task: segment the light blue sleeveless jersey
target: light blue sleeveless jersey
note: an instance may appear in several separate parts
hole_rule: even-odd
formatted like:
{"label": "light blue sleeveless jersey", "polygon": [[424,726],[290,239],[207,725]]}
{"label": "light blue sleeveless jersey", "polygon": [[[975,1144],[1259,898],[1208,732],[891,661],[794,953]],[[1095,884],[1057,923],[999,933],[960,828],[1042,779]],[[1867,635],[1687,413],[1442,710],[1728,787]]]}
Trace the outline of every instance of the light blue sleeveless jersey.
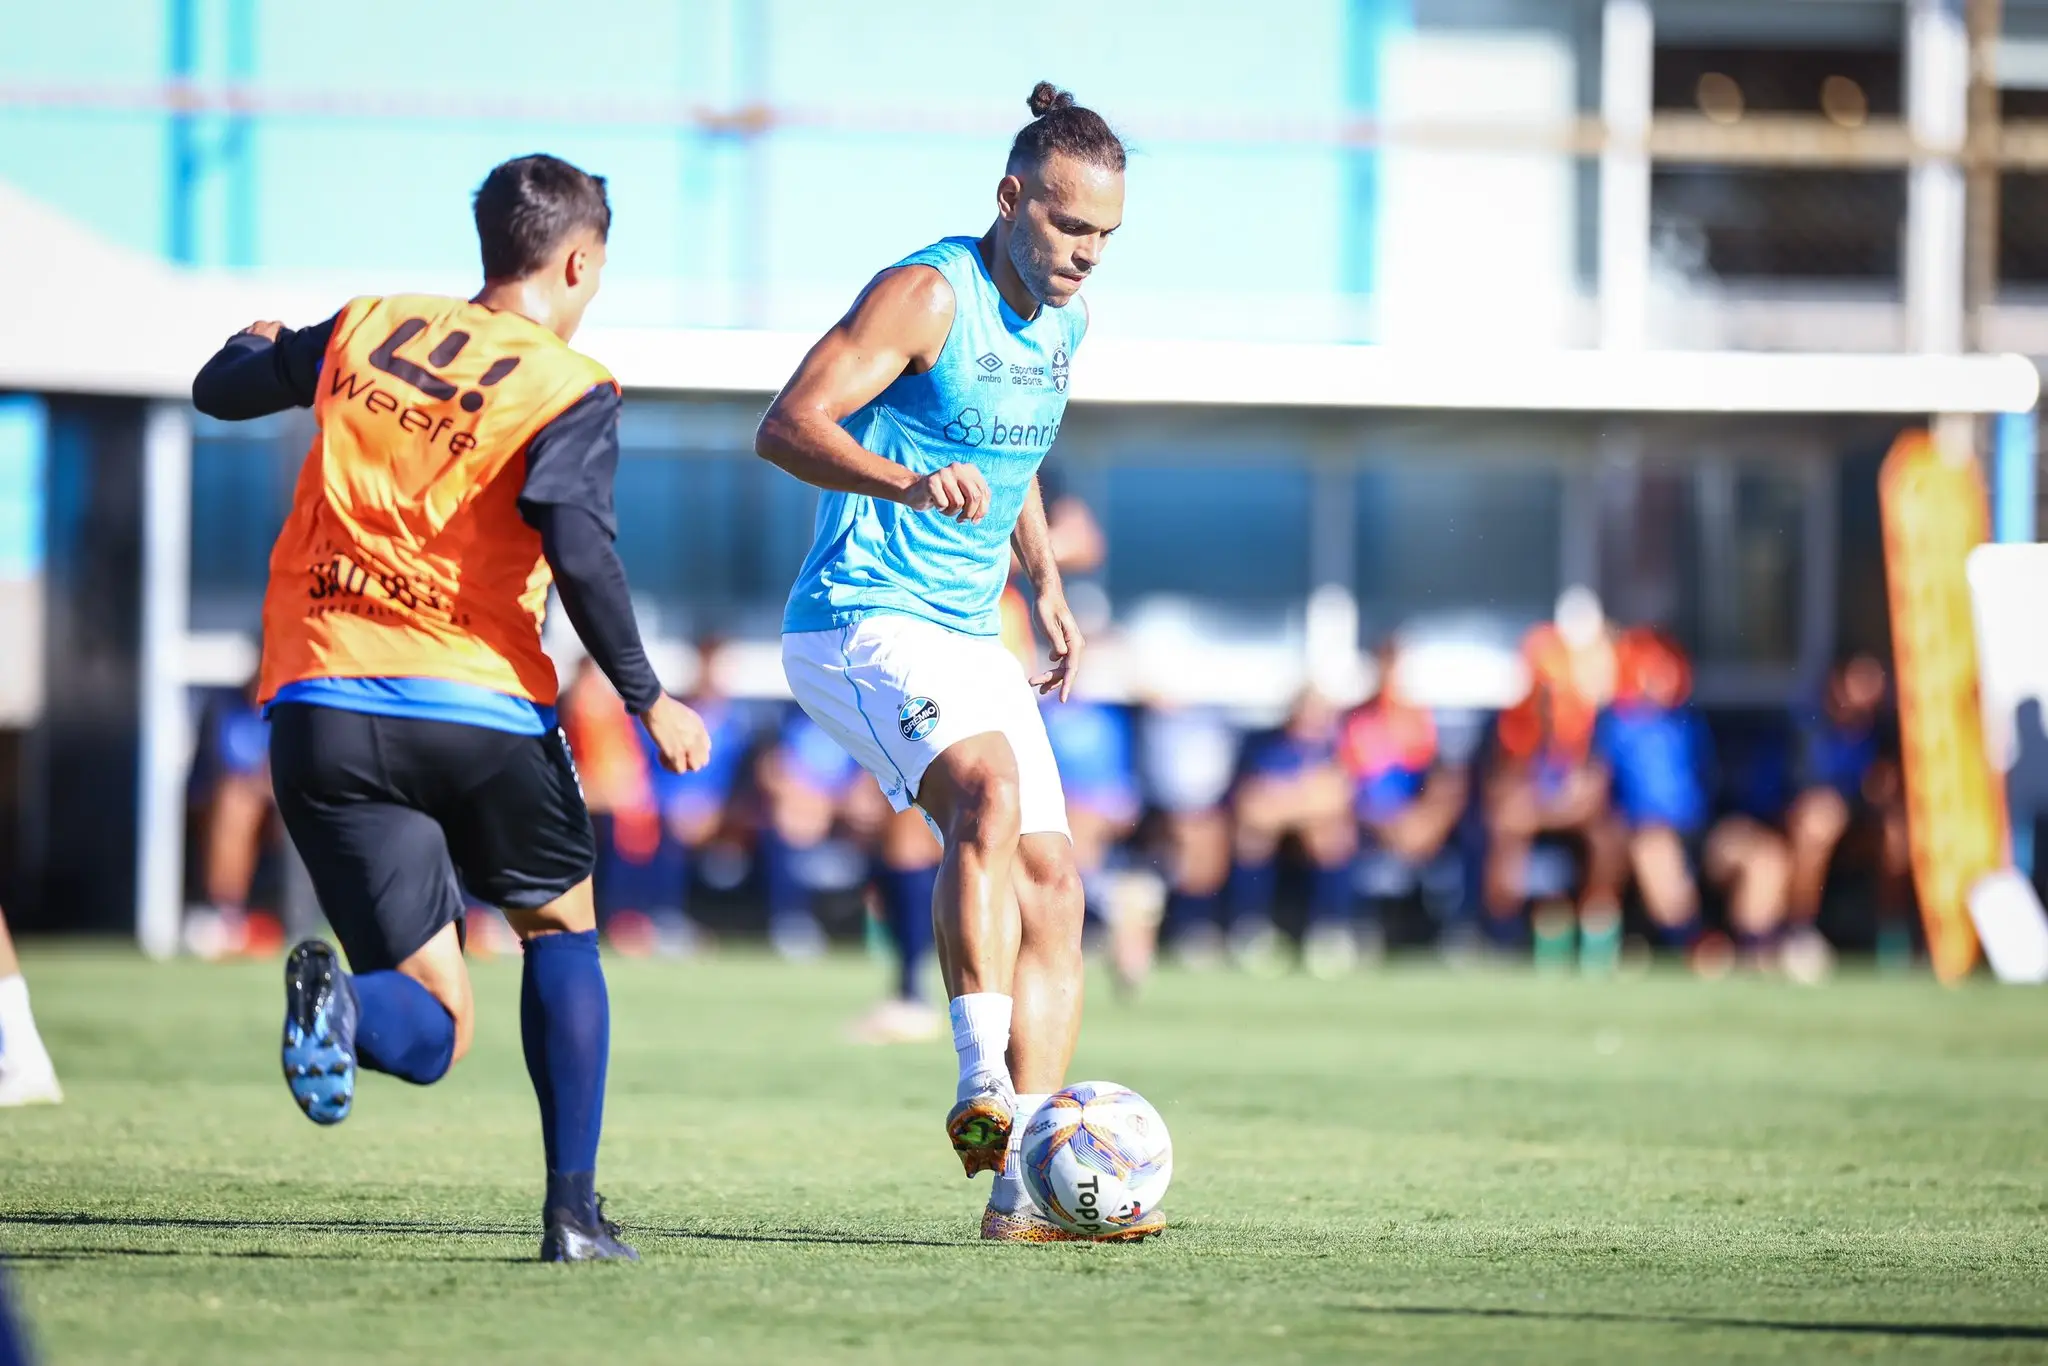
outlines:
{"label": "light blue sleeveless jersey", "polygon": [[972,237],[948,238],[902,260],[897,266],[927,265],[941,271],[952,288],[956,303],[950,332],[934,367],[922,374],[903,376],[841,424],[867,450],[923,474],[957,463],[973,463],[985,477],[991,493],[989,513],[979,524],[962,524],[937,511],[914,511],[896,502],[828,491],[820,497],[814,542],[787,605],[782,630],[792,633],[836,629],[874,613],[917,616],[966,634],[995,637],[1000,630],[999,600],[1010,570],[1009,539],[1039,465],[1058,434],[1066,404],[1069,363],[1086,329],[1086,314],[1078,302],[1062,309],[1043,307],[1027,322],[1002,300]]}

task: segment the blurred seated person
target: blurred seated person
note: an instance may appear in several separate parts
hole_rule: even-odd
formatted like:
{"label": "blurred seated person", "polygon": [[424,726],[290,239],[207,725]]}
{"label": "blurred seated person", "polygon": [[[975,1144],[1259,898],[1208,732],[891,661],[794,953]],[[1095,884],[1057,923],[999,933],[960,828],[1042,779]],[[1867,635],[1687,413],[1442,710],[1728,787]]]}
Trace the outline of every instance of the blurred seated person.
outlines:
{"label": "blurred seated person", "polygon": [[857,829],[862,816],[873,811],[861,789],[875,786],[855,760],[797,706],[790,706],[775,742],[758,757],[754,775],[764,806],[764,826],[760,833],[759,855],[767,902],[769,942],[778,954],[795,961],[820,957],[826,949],[826,938],[811,903],[819,882],[817,857],[836,834]]}
{"label": "blurred seated person", "polygon": [[1470,795],[1469,755],[1448,752],[1433,712],[1413,701],[1405,689],[1399,645],[1391,639],[1379,650],[1377,694],[1345,720],[1340,739],[1340,758],[1352,784],[1353,808],[1360,832],[1359,876],[1368,898],[1359,917],[1311,921],[1304,944],[1304,958],[1312,972],[1327,976],[1345,970],[1362,956],[1376,956],[1384,946],[1379,901],[1418,890],[1434,872],[1458,876],[1452,843]]}
{"label": "blurred seated person", "polygon": [[[1138,773],[1144,803],[1157,814],[1168,893],[1159,933],[1185,966],[1205,966],[1219,959],[1222,947],[1221,906],[1231,867],[1231,831],[1227,803],[1237,762],[1239,739],[1236,728],[1220,710],[1203,705],[1187,706],[1156,692],[1136,718]],[[1143,962],[1124,965],[1127,975],[1143,977]]]}
{"label": "blurred seated person", "polygon": [[637,733],[641,730],[595,663],[587,656],[577,664],[571,685],[561,696],[558,712],[591,816],[597,852],[595,889],[600,927],[614,946],[631,953],[645,950],[648,926],[666,922],[679,931],[683,919],[685,869],[681,849],[665,838],[653,775]]}
{"label": "blurred seated person", "polygon": [[1072,845],[1089,917],[1102,924],[1116,923],[1110,872],[1120,845],[1134,833],[1142,810],[1130,718],[1121,707],[1077,697],[1063,703],[1049,698],[1041,708],[1064,790]]}
{"label": "blurred seated person", "polygon": [[1284,840],[1296,840],[1312,868],[1309,922],[1313,924],[1349,923],[1352,909],[1351,867],[1358,839],[1350,779],[1339,759],[1340,716],[1329,701],[1310,687],[1302,692],[1279,729],[1254,736],[1246,743],[1232,799],[1234,869],[1232,873],[1230,947],[1240,965],[1257,970],[1271,966],[1279,947],[1273,912],[1277,888],[1277,857]]}
{"label": "blurred seated person", "polygon": [[[1500,944],[1515,942],[1531,892],[1532,856],[1539,838],[1574,845],[1578,856],[1577,920],[1588,923],[1596,936],[1618,935],[1627,850],[1609,819],[1610,774],[1592,750],[1597,717],[1614,695],[1617,663],[1612,635],[1596,595],[1580,586],[1561,594],[1553,622],[1532,628],[1521,648],[1530,683],[1524,698],[1498,718],[1494,761],[1484,781],[1483,804],[1487,838],[1482,895],[1485,926]],[[1569,954],[1575,930],[1569,906],[1545,906],[1534,917],[1539,958]]]}
{"label": "blurred seated person", "polygon": [[[1729,924],[1751,961],[1757,961],[1784,918],[1790,874],[1790,856],[1777,834],[1738,811],[1708,828],[1714,756],[1712,739],[1700,715],[1690,707],[1691,669],[1682,649],[1663,632],[1639,627],[1621,637],[1616,701],[1599,721],[1595,747],[1612,771],[1615,818],[1622,827],[1636,886],[1659,944],[1687,952],[1696,971],[1716,976],[1730,965],[1727,938],[1702,931],[1695,863],[1726,897]],[[1619,946],[1589,933],[1580,947],[1582,963],[1597,969],[1611,967]]]}
{"label": "blurred seated person", "polygon": [[240,689],[215,695],[202,713],[188,799],[194,822],[202,904],[188,913],[184,932],[188,950],[201,957],[214,958],[241,953],[268,953],[282,949],[282,921],[275,916],[249,914],[249,902],[264,855],[278,846],[279,837],[269,771],[269,726],[255,702],[255,680]]}
{"label": "blurred seated person", "polygon": [[[1106,539],[1088,504],[1066,491],[1056,460],[1049,459],[1039,467],[1039,485],[1046,512],[1048,539],[1055,563],[1065,577],[1082,577],[1096,573],[1106,560]],[[1023,664],[1028,676],[1037,674],[1042,668],[1026,578],[1021,561],[1013,554],[1009,579],[1000,603],[1002,642]]]}
{"label": "blurred seated person", "polygon": [[1787,965],[1797,971],[1814,964],[1823,967],[1830,950],[1815,928],[1837,852],[1847,844],[1850,853],[1877,875],[1878,954],[1889,966],[1910,956],[1912,943],[1910,869],[1903,782],[1895,723],[1888,709],[1888,678],[1885,666],[1869,653],[1856,653],[1832,667],[1819,705],[1796,716],[1795,793],[1785,814],[1792,862]]}
{"label": "blurred seated person", "polygon": [[887,938],[892,970],[889,994],[849,1029],[852,1042],[875,1045],[922,1042],[939,1037],[948,1029],[946,1014],[929,1000],[929,967],[934,949],[933,904],[942,849],[921,808],[895,812],[877,784],[856,781],[847,803],[847,821],[868,853],[868,888],[879,923]]}
{"label": "blurred seated person", "polygon": [[745,720],[717,686],[718,643],[710,640],[700,647],[698,681],[688,700],[701,717],[712,740],[712,756],[704,768],[689,774],[672,774],[661,765],[655,745],[589,658],[580,661],[559,712],[589,805],[598,851],[596,885],[600,925],[611,944],[625,954],[688,954],[702,945],[703,935],[689,915],[690,857],[723,831],[746,746]]}
{"label": "blurred seated person", "polygon": [[[712,742],[712,756],[704,766],[691,773],[673,773],[660,763],[659,753],[644,727],[633,727],[652,778],[666,838],[682,849],[693,868],[697,857],[716,844],[731,851],[743,867],[745,834],[734,826],[735,797],[753,736],[749,715],[725,690],[725,652],[722,641],[707,638],[698,645],[699,665],[693,687],[683,700],[700,715]],[[687,892],[690,882],[686,875],[683,885]]]}

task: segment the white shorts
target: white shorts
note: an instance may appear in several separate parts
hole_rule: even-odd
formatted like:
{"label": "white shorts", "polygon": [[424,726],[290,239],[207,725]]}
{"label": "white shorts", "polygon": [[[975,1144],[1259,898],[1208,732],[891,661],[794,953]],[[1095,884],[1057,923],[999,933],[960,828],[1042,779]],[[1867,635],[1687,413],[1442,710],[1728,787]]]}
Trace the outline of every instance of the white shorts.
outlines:
{"label": "white shorts", "polygon": [[876,778],[895,811],[911,808],[927,768],[944,751],[962,739],[1000,732],[1009,742],[1019,770],[1021,833],[1069,833],[1062,784],[1035,696],[1017,659],[996,639],[966,635],[918,618],[880,613],[838,630],[785,634],[782,638],[783,663],[792,693],[805,712]]}

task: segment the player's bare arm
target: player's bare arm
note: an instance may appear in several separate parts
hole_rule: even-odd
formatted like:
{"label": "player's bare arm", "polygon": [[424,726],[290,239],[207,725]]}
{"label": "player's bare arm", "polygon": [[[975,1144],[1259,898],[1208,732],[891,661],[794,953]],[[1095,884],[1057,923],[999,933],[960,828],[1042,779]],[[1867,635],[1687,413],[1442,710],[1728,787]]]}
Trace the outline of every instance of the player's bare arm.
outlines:
{"label": "player's bare arm", "polygon": [[863,448],[838,425],[904,374],[928,369],[943,348],[954,317],[953,291],[939,271],[914,265],[882,273],[848,312],[811,350],[766,413],[756,436],[756,453],[796,477],[819,488],[898,502],[919,510],[932,509],[971,523],[985,517],[990,499],[986,482],[974,465],[959,462],[923,476]]}
{"label": "player's bare arm", "polygon": [[1057,687],[1061,701],[1068,701],[1085,643],[1066,599],[1053,538],[1048,521],[1039,481],[1035,477],[1028,491],[1011,538],[1013,552],[1033,586],[1037,616],[1051,646],[1051,667],[1029,680],[1042,695]]}

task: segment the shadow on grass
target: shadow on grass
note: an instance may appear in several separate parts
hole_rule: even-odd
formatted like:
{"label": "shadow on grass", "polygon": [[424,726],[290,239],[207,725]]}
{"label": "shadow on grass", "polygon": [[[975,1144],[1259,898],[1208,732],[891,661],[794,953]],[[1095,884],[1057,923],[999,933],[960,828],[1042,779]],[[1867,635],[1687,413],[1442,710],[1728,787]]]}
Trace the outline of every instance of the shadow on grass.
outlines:
{"label": "shadow on grass", "polygon": [[[128,1216],[62,1212],[0,1212],[0,1224],[51,1229],[104,1228],[210,1231],[226,1233],[297,1232],[360,1236],[445,1237],[537,1237],[540,1229],[533,1225],[456,1225],[384,1219],[316,1219],[213,1218],[190,1216]],[[949,1248],[962,1244],[937,1240],[800,1229],[776,1229],[756,1231],[718,1231],[672,1227],[632,1226],[625,1228],[626,1237],[738,1243]],[[206,1249],[107,1249],[106,1255],[228,1255],[283,1258],[324,1256],[318,1252],[272,1251],[217,1252]],[[0,1253],[13,1260],[34,1260],[34,1253]],[[91,1255],[93,1250],[76,1248],[75,1255]]]}
{"label": "shadow on grass", "polygon": [[1350,1306],[1356,1313],[1401,1317],[1498,1319],[1536,1322],[1642,1324],[1719,1329],[1745,1329],[1796,1333],[1894,1337],[1928,1337],[1959,1340],[2048,1341],[2048,1326],[2008,1324],[1850,1322],[1753,1319],[1730,1317],[1642,1314],[1602,1311],[1548,1311],[1508,1308],[1413,1306]]}
{"label": "shadow on grass", "polygon": [[[281,1251],[257,1249],[143,1248],[110,1245],[104,1246],[47,1247],[0,1254],[0,1263],[28,1264],[37,1263],[88,1263],[113,1258],[190,1258],[277,1261],[329,1261],[365,1262],[373,1259],[359,1254],[313,1251]],[[429,1258],[407,1259],[433,1263],[524,1264],[535,1260],[530,1257],[463,1255],[436,1255]]]}

